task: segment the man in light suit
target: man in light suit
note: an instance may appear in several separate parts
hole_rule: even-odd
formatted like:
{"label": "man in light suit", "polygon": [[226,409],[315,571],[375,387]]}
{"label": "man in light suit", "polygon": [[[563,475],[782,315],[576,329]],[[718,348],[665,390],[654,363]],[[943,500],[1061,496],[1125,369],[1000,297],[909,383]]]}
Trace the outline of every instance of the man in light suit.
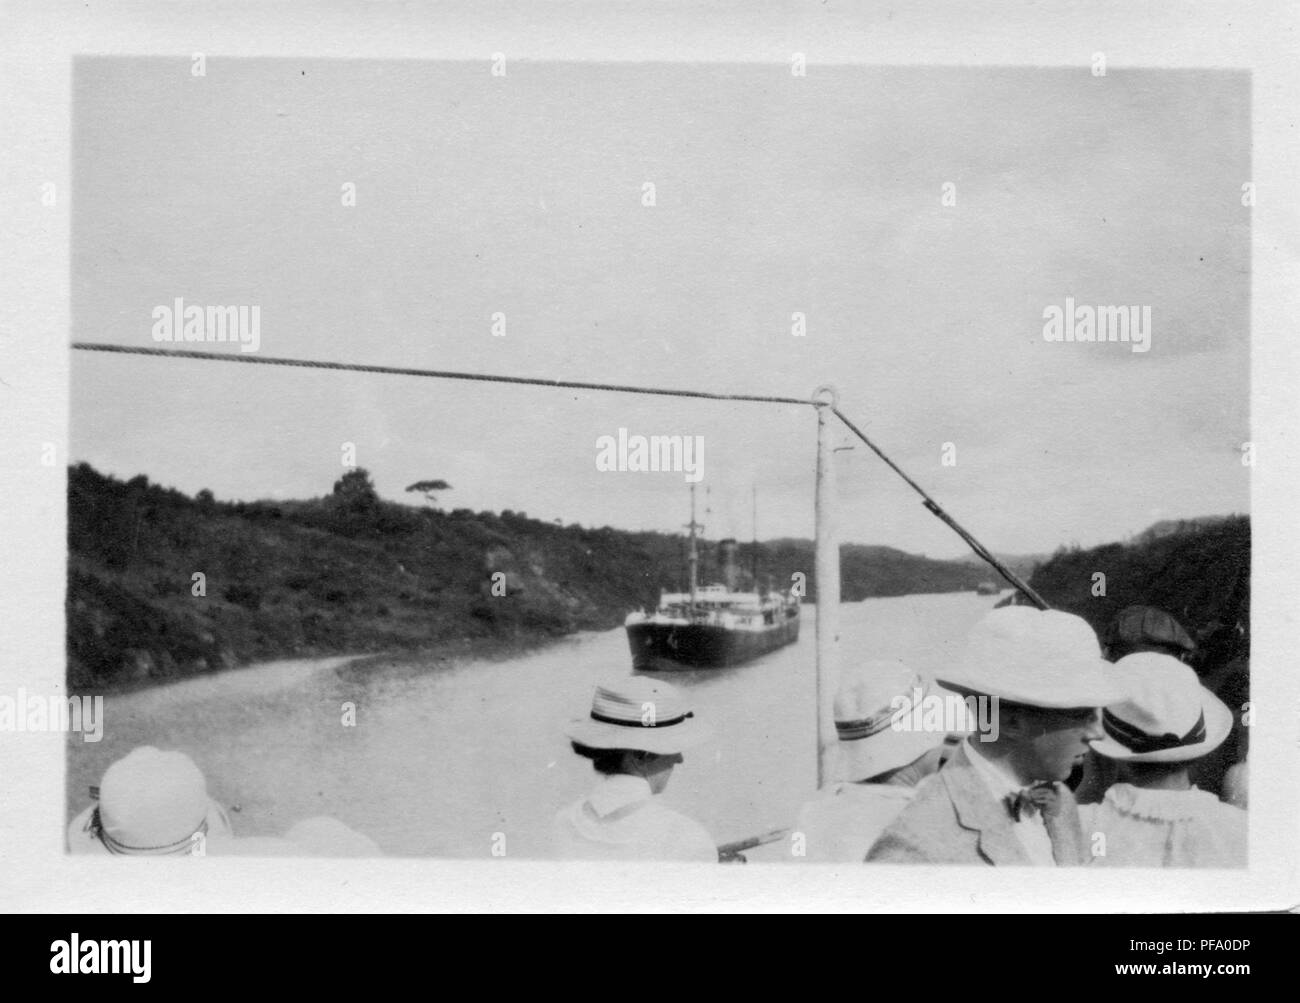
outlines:
{"label": "man in light suit", "polygon": [[1074,798],[1063,782],[1089,751],[1089,743],[1102,739],[1099,708],[1122,700],[1123,692],[1101,652],[1095,633],[1082,618],[1057,611],[1014,606],[994,610],[973,628],[961,661],[939,682],[969,698],[990,700],[996,728],[968,737],[941,771],[921,784],[914,799],[872,845],[867,862],[1064,866],[1084,865],[1089,859]]}

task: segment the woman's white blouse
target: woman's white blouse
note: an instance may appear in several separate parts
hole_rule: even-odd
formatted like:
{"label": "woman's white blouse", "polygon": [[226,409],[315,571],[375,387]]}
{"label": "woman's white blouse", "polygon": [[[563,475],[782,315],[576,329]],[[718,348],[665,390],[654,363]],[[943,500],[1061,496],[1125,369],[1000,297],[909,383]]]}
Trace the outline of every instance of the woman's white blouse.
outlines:
{"label": "woman's white blouse", "polygon": [[1194,787],[1184,790],[1145,789],[1121,782],[1110,787],[1101,803],[1079,806],[1085,839],[1091,843],[1093,866],[1234,868],[1247,866],[1247,812],[1224,803],[1210,793]]}

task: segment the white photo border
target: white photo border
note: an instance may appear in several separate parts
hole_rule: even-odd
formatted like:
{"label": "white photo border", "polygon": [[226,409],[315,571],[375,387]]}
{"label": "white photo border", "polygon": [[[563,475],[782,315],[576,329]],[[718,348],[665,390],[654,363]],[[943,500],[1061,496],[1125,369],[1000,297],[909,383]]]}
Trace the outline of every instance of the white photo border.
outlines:
{"label": "white photo border", "polygon": [[[1253,174],[1259,198],[1252,212],[1252,432],[1258,459],[1252,474],[1254,725],[1251,746],[1251,867],[1245,872],[1020,870],[919,867],[607,865],[513,861],[208,859],[201,867],[148,860],[105,860],[65,855],[64,736],[0,734],[0,900],[19,911],[337,912],[478,911],[1184,912],[1288,909],[1300,904],[1300,678],[1286,657],[1297,625],[1296,440],[1300,230],[1295,193],[1300,176],[1297,61],[1288,5],[1244,2],[1153,5],[1109,2],[1028,7],[1022,3],[816,4],[505,3],[501,4],[245,3],[84,5],[35,1],[11,4],[0,52],[4,227],[0,271],[9,293],[0,300],[4,499],[0,509],[1,692],[58,690],[63,686],[70,305],[70,208],[76,199],[70,131],[71,61],[77,55],[236,56],[484,60],[501,51],[515,61],[762,62],[787,73],[793,52],[805,52],[809,75],[828,64],[1089,67],[1094,52],[1105,52],[1109,67],[1230,68],[1252,74]],[[62,195],[53,207],[41,204],[41,186],[50,181]],[[44,443],[55,443],[60,462],[44,467],[39,457]]]}

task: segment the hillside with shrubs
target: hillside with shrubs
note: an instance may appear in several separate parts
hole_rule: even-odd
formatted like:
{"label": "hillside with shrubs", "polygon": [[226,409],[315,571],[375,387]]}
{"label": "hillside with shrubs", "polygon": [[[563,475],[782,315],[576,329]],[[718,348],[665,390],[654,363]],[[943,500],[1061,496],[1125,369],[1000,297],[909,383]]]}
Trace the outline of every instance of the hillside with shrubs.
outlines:
{"label": "hillside with shrubs", "polygon": [[[680,535],[560,525],[509,511],[498,513],[404,505],[379,499],[365,470],[346,471],[324,497],[299,501],[219,502],[206,490],[195,497],[152,483],[143,474],[122,482],[81,463],[68,471],[67,655],[69,687],[110,689],[140,686],[268,659],[330,654],[407,651],[446,654],[512,652],[576,631],[617,628],[630,610],[653,607],[661,590],[685,588],[687,543]],[[987,569],[959,561],[936,561],[884,547],[845,545],[842,550],[842,597],[849,602],[875,596],[971,589],[991,577]],[[786,539],[759,544],[760,584],[789,589],[794,572],[805,574],[808,600],[816,601],[812,541]],[[719,579],[712,541],[701,541],[701,580]],[[740,565],[752,568],[753,544],[740,544]],[[440,481],[412,487],[446,488]]]}

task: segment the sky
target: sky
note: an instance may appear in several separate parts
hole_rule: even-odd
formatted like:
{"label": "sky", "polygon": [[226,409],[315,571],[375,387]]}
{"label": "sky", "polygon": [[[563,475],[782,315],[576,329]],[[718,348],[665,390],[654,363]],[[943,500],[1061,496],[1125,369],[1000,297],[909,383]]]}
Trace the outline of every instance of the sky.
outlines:
{"label": "sky", "polygon": [[[482,62],[212,59],[198,78],[189,59],[80,58],[74,67],[73,340],[152,347],[155,307],[174,303],[260,307],[260,355],[805,398],[833,383],[844,411],[988,547],[1011,554],[1120,540],[1159,519],[1248,511],[1249,369],[1249,216],[1240,194],[1250,175],[1250,76],[1232,71],[1040,69],[818,66],[797,78],[787,65],[509,62],[502,77]],[[700,507],[708,536],[751,536],[751,490],[757,488],[759,536],[812,536],[815,421],[811,408],[712,402],[75,352],[72,361],[72,458],[124,478],[140,473],[191,494],[205,487],[222,499],[309,498],[329,493],[349,443],[385,498],[421,504],[403,488],[422,478],[449,481],[439,506],[518,511],[567,523],[678,531],[689,515],[684,473],[597,470],[597,438],[618,433],[704,437]],[[840,538],[946,557],[969,552],[887,468],[861,446],[836,453]],[[1150,306],[1151,347],[1046,341],[1044,310],[1076,304]],[[505,314],[505,337],[492,335],[493,314]],[[806,335],[792,335],[793,314],[806,318]]]}

